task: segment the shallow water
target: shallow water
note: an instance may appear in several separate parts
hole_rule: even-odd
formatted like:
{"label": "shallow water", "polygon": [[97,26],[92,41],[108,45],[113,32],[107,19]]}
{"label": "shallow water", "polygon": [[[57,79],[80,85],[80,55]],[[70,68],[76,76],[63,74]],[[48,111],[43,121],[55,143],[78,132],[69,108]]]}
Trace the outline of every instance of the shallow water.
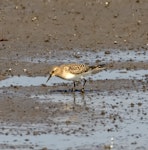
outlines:
{"label": "shallow water", "polygon": [[59,64],[61,62],[66,63],[71,62],[69,63],[74,62],[90,63],[95,63],[96,60],[98,60],[102,62],[107,62],[118,61],[122,62],[129,61],[133,61],[137,62],[139,61],[144,62],[148,62],[148,51],[142,50],[138,51],[122,50],[109,50],[110,52],[109,54],[105,54],[105,50],[93,51],[90,50],[81,52],[81,50],[76,49],[72,51],[69,51],[69,52],[62,50],[64,51],[54,51],[50,52],[48,58],[47,55],[42,57],[35,56],[34,58],[32,57],[30,57],[20,58],[20,61],[31,62],[35,63],[39,63],[44,62],[52,64],[58,60]]}
{"label": "shallow water", "polygon": [[[51,78],[49,82],[47,84],[46,81],[48,77],[37,76],[37,77],[18,76],[12,76],[14,77],[10,77],[4,80],[1,80],[0,83],[0,87],[8,87],[12,85],[15,86],[39,86],[43,84],[50,85],[50,86],[54,84],[55,83],[67,83],[70,81],[66,81],[56,77]],[[110,70],[106,71],[103,71],[97,74],[90,76],[92,80],[104,80],[109,79],[107,80],[114,79],[112,80],[119,79],[141,79],[145,80],[146,79],[146,75],[148,75],[148,70],[133,70],[129,71],[125,70]]]}
{"label": "shallow water", "polygon": [[[89,122],[91,112],[88,112],[77,114],[77,120],[71,120],[72,123],[68,125],[62,123],[57,127],[62,129],[63,133],[53,133],[55,132],[48,133],[49,128],[48,124],[36,124],[22,125],[18,128],[14,125],[4,125],[0,127],[1,129],[4,128],[3,132],[9,132],[9,135],[3,134],[0,135],[0,143],[5,143],[11,145],[36,145],[37,148],[47,147],[56,150],[65,150],[72,147],[75,149],[82,148],[83,146],[88,147],[93,144],[97,149],[97,146],[104,149],[104,146],[113,146],[113,150],[127,149],[125,148],[135,149],[139,147],[148,147],[147,141],[148,137],[147,130],[148,132],[148,116],[146,115],[148,107],[147,105],[148,101],[148,93],[140,91],[127,91],[123,90],[121,91],[115,91],[114,93],[104,92],[99,93],[99,96],[97,92],[90,93],[86,93],[83,98],[82,95],[78,93],[74,96],[76,96],[77,105],[81,105],[83,107],[82,99],[86,101],[85,107],[89,107],[89,109],[93,110],[94,118]],[[64,94],[53,93],[49,95],[53,101],[62,101],[70,105],[73,105],[73,95],[70,93],[66,95],[66,100]],[[75,124],[75,121],[80,124],[87,124],[87,126],[83,128],[86,133],[77,132],[74,134],[65,134],[67,130],[71,129],[77,129],[78,124]],[[38,135],[31,135],[33,134],[26,135],[25,127],[42,132]],[[38,101],[49,101],[48,97],[37,96]],[[58,121],[62,120],[62,122],[66,121],[69,116],[61,116],[60,118],[54,119]],[[105,113],[104,115],[100,115],[103,110]],[[97,124],[94,127],[94,122]]]}
{"label": "shallow water", "polygon": [[[35,77],[21,76],[14,76],[0,81],[0,94],[7,94],[11,93],[11,97],[19,96],[20,100],[25,97],[27,99],[39,102],[41,105],[53,102],[59,104],[59,102],[64,103],[65,107],[61,108],[68,112],[61,115],[60,113],[56,116],[49,118],[55,123],[51,126],[42,120],[43,124],[23,123],[18,124],[17,122],[13,124],[11,123],[1,123],[0,130],[0,145],[13,146],[13,145],[19,149],[26,149],[26,146],[36,149],[41,149],[45,147],[55,150],[68,150],[85,149],[83,148],[89,149],[102,150],[106,149],[121,150],[125,150],[130,148],[130,150],[145,150],[148,145],[148,133],[147,135],[148,127],[148,115],[147,117],[148,109],[148,92],[141,89],[142,85],[138,86],[133,90],[129,89],[125,90],[121,89],[109,91],[105,90],[105,92],[87,90],[83,95],[81,92],[65,92],[57,91],[53,92],[46,89],[46,93],[43,88],[42,91],[32,91],[28,93],[20,90],[27,90],[20,87],[18,91],[13,88],[9,88],[7,92],[3,92],[7,89],[2,87],[19,86],[26,87],[29,89],[30,86],[38,86],[45,84],[50,87],[56,83],[62,84],[63,83],[69,83],[69,81],[65,81],[61,79],[54,77],[46,84],[47,77],[39,76]],[[69,51],[70,52],[64,51],[60,52],[54,51],[50,53],[48,57],[39,57],[38,55],[33,57],[22,57],[17,61],[21,61],[37,63],[44,62],[52,64],[59,62],[67,63],[68,62],[91,62],[93,63],[98,60],[102,62],[123,62],[127,61],[144,62],[148,62],[148,51],[131,51],[127,50],[125,51],[111,50],[109,54],[105,54],[105,51],[93,51],[95,52],[86,51],[81,53],[78,49],[73,52]],[[118,79],[143,80],[146,86],[148,82],[148,70],[140,70],[111,70],[103,71],[92,76],[88,76],[88,79],[94,80],[114,80]],[[36,130],[39,134],[35,135],[32,133]],[[74,110],[76,109],[80,110],[77,112]],[[27,131],[31,132],[28,135]],[[67,121],[71,123],[66,124]]]}

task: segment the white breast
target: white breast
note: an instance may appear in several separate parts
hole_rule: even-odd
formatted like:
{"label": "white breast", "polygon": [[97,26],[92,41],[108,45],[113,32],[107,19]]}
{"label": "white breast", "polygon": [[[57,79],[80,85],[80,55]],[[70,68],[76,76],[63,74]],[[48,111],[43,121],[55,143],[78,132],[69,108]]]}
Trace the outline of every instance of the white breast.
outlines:
{"label": "white breast", "polygon": [[75,77],[75,75],[70,73],[67,73],[63,76],[66,76],[64,78],[68,80],[73,80]]}

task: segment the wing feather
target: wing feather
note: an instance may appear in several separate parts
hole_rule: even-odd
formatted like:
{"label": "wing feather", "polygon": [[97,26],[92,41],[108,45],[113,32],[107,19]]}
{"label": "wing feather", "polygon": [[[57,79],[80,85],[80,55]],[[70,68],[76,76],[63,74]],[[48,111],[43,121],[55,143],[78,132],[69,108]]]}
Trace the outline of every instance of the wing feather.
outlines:
{"label": "wing feather", "polygon": [[84,64],[71,64],[67,67],[70,67],[68,68],[69,72],[70,72],[74,74],[80,74],[88,71],[89,70],[89,66],[88,66]]}

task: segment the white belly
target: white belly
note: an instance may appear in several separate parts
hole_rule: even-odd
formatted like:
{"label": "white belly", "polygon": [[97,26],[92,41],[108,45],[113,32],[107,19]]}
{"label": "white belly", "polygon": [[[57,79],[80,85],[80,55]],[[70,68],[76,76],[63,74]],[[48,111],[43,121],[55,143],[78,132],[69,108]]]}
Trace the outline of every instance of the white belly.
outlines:
{"label": "white belly", "polygon": [[78,81],[82,79],[84,77],[81,75],[76,75],[69,73],[67,74],[66,74],[64,78],[67,80],[69,80]]}

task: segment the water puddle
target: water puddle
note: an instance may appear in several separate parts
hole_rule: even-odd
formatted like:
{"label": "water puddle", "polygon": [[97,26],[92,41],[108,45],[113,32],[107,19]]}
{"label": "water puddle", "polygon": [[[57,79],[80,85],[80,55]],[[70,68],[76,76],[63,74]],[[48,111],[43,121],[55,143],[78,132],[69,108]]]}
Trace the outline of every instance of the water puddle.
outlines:
{"label": "water puddle", "polygon": [[[13,145],[31,145],[29,146],[35,145],[39,148],[47,147],[53,150],[65,150],[72,147],[75,149],[76,147],[83,146],[89,146],[92,144],[96,144],[98,145],[104,143],[104,141],[105,138],[107,144],[110,144],[108,136],[111,137],[112,137],[112,134],[107,133],[103,132],[103,134],[100,135],[100,134],[87,137],[85,136],[79,136],[71,135],[67,136],[63,134],[59,134],[57,135],[50,133],[52,134],[44,134],[35,136],[27,135],[28,136],[24,135],[23,136],[15,135],[11,135],[7,136],[3,135],[0,135],[0,143],[8,144]],[[104,138],[104,139],[100,136],[103,135]],[[40,127],[44,128],[43,126]],[[57,140],[54,140],[55,139]],[[97,139],[99,140],[96,140]],[[97,142],[98,141],[100,142]]]}
{"label": "water puddle", "polygon": [[57,62],[58,59],[58,62],[68,63],[69,62],[89,62],[93,60],[94,62],[97,60],[101,60],[99,61],[104,62],[121,61],[119,62],[131,61],[140,62],[138,61],[144,62],[148,62],[148,51],[144,50],[137,51],[131,50],[133,51],[127,50],[109,50],[109,53],[107,53],[104,51],[84,51],[83,52],[78,50],[75,50],[71,51],[54,51],[49,53],[49,56],[45,56],[41,57],[35,56],[34,58],[30,57],[21,58],[20,61],[30,62],[37,63],[41,63],[45,62],[51,64],[53,64],[53,62]]}
{"label": "water puddle", "polygon": [[[45,134],[34,136],[27,135],[20,136],[12,135],[6,136],[0,135],[0,143],[3,142],[4,144],[17,145],[26,145],[35,146],[36,144],[37,148],[40,148],[47,147],[53,150],[66,150],[71,148],[76,150],[78,148],[85,148],[83,147],[91,148],[91,144],[93,147],[94,145],[99,148],[104,149],[105,145],[109,147],[107,148],[109,149],[113,149],[108,146],[112,147],[111,146],[116,150],[120,150],[121,146],[123,149],[126,148],[130,147],[134,148],[133,149],[142,145],[143,147],[147,147],[146,140],[144,141],[141,140],[138,144],[134,145],[131,146],[131,143],[129,142],[133,142],[136,138],[127,136],[126,129],[127,131],[131,130],[131,134],[136,132],[137,134],[141,134],[141,132],[147,132],[147,127],[143,125],[142,127],[140,123],[134,123],[131,125],[128,126],[130,127],[127,127],[122,131],[120,133],[122,135],[126,133],[126,137],[119,136],[119,134],[118,132],[109,132],[105,131],[101,132],[101,131],[93,135],[88,136],[79,136],[71,135],[67,136],[62,134],[54,135],[56,134]],[[139,125],[140,127],[138,130],[136,129]]]}
{"label": "water puddle", "polygon": [[[40,76],[36,77],[18,76],[14,76],[7,79],[3,80],[0,81],[0,87],[8,87],[12,85],[15,86],[39,86],[43,84],[50,86],[56,83],[67,83],[70,81],[66,81],[56,77],[51,78],[49,82],[47,83],[46,84],[47,77],[44,77]],[[119,79],[146,79],[146,77],[148,74],[148,70],[129,70],[131,71],[123,70],[110,70],[106,71],[103,71],[97,74],[95,74],[92,76],[91,77],[92,80],[104,80],[109,79],[107,80],[114,79],[112,80]]]}
{"label": "water puddle", "polygon": [[[33,94],[29,97],[35,99],[40,102],[45,102],[43,103],[47,102],[48,104],[49,100],[55,102],[69,103],[71,104],[75,102],[77,103],[75,104],[82,104],[82,106],[85,102],[85,96],[80,94],[75,94],[76,92],[75,93],[71,92],[58,92],[57,90],[55,91],[52,92],[52,91],[48,94],[39,94],[35,95],[37,94]],[[85,92],[87,92],[86,90]],[[81,93],[80,91],[79,93]]]}
{"label": "water puddle", "polygon": [[[93,126],[94,122],[93,120],[89,121],[89,111],[80,121],[85,124],[90,124],[90,130],[93,129],[93,130],[85,135],[80,132],[75,134],[71,134],[67,135],[63,133],[58,133],[54,134],[54,132],[48,133],[49,129],[50,128],[48,124],[40,124],[32,125],[34,124],[24,126],[22,125],[18,128],[14,126],[10,126],[5,125],[0,127],[3,131],[10,131],[8,135],[4,134],[0,134],[0,143],[3,143],[13,145],[32,145],[37,146],[38,149],[45,147],[55,150],[65,150],[70,149],[76,150],[74,149],[92,148],[92,146],[95,146],[95,149],[104,149],[104,144],[106,147],[112,145],[114,150],[126,149],[130,148],[131,149],[135,149],[140,147],[144,147],[144,148],[148,147],[147,141],[148,137],[147,130],[148,132],[148,118],[146,114],[148,107],[147,105],[148,101],[148,93],[140,91],[139,92],[135,91],[117,91],[113,93],[105,92],[101,92],[99,96],[95,93],[86,93],[84,98],[88,107],[93,109],[96,116],[95,119],[96,124],[97,125]],[[64,128],[66,129],[70,129],[70,127],[77,128],[78,124],[63,125],[62,122],[58,127]],[[33,135],[31,132],[28,136],[26,133],[25,128],[28,130],[35,131],[35,130],[40,131],[40,135]],[[99,116],[101,110],[105,112],[104,116]],[[75,95],[78,102],[81,97],[80,95]],[[57,99],[63,99],[64,95],[61,94]],[[84,130],[88,130],[88,128],[84,126]],[[71,94],[67,95],[71,97]]]}

